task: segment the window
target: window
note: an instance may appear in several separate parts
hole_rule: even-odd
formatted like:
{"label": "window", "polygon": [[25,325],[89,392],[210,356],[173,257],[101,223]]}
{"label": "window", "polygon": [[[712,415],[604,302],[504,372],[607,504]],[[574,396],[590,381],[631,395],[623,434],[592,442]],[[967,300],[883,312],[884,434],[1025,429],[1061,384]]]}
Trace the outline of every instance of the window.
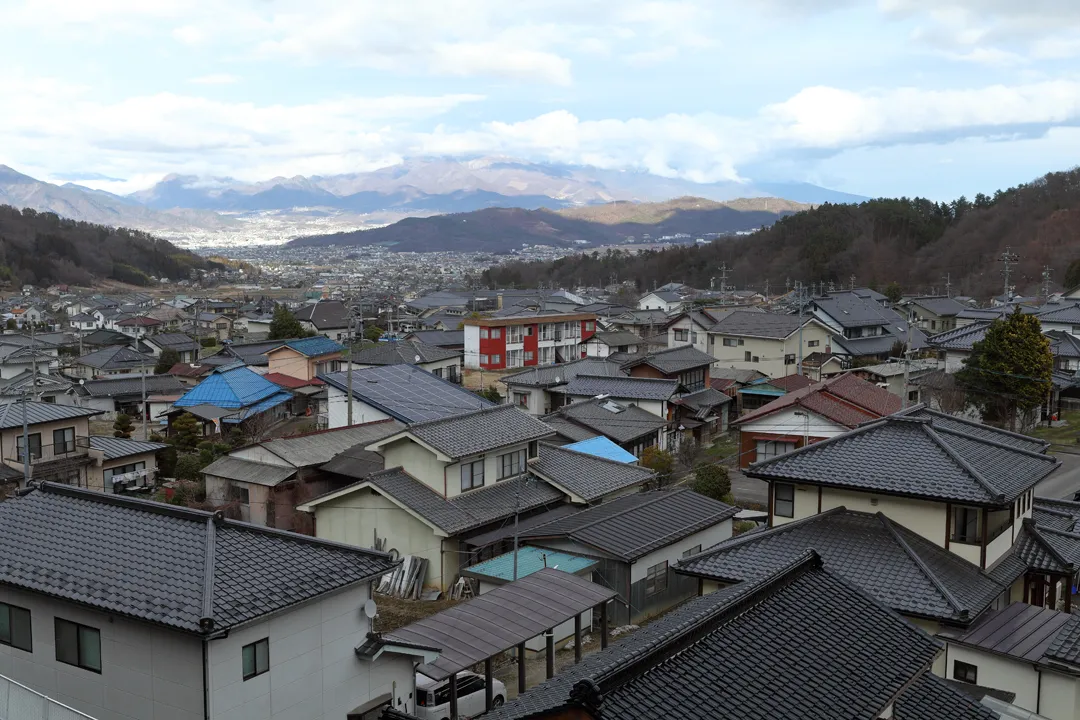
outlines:
{"label": "window", "polygon": [[977,684],[977,666],[957,660],[955,660],[953,670],[954,680],[973,684]]}
{"label": "window", "polygon": [[479,335],[480,339],[489,339],[489,332],[488,328],[481,327],[479,331]]}
{"label": "window", "polygon": [[57,618],[55,622],[56,657],[57,661],[99,673],[101,672],[101,651],[100,630]]}
{"label": "window", "polygon": [[685,329],[674,329],[673,332],[675,341],[687,341],[689,337],[689,331]]}
{"label": "window", "polygon": [[513,343],[519,343],[523,341],[523,326],[512,326],[507,330],[509,331],[508,342]]}
{"label": "window", "polygon": [[751,362],[752,360],[752,353],[748,351],[747,351],[745,352],[744,353],[744,362]]}
{"label": "window", "polygon": [[534,335],[534,325],[529,325],[524,327],[524,335],[530,337]]}
{"label": "window", "polygon": [[774,483],[774,515],[786,518],[792,518],[794,514],[794,486],[786,483]]}
{"label": "window", "polygon": [[698,368],[680,374],[679,382],[684,385],[689,392],[694,392],[703,389],[705,385],[705,368]]}
{"label": "window", "polygon": [[481,365],[486,365],[490,364],[489,361],[489,356],[482,353],[479,357],[479,361]]}
{"label": "window", "polygon": [[247,680],[267,672],[269,668],[269,638],[265,638],[242,647],[242,658],[243,680]]}
{"label": "window", "polygon": [[529,403],[530,397],[530,393],[514,392],[512,396],[514,404],[520,407],[527,407]]}
{"label": "window", "polygon": [[53,451],[54,455],[74,452],[75,448],[75,431],[74,427],[58,429],[53,431]]}
{"label": "window", "polygon": [[491,356],[491,364],[498,365],[502,363],[502,358],[501,354],[495,354]]}
{"label": "window", "polygon": [[107,484],[115,477],[121,476],[128,473],[145,470],[145,462],[138,462],[110,468],[103,470],[103,479]]}
{"label": "window", "polygon": [[0,644],[9,646],[32,653],[31,615],[29,610],[0,602]]}
{"label": "window", "polygon": [[979,509],[974,507],[956,506],[953,509],[951,541],[970,544],[978,544],[980,540],[980,534]]}
{"label": "window", "polygon": [[795,354],[786,354],[784,360],[785,365],[795,365],[797,362]]}
{"label": "window", "polygon": [[482,459],[469,463],[462,463],[460,467],[461,469],[461,491],[465,491],[484,486],[484,461]]}
{"label": "window", "polygon": [[530,362],[534,361],[535,357],[534,351],[524,351],[524,362]]}
{"label": "window", "polygon": [[930,323],[932,331],[937,329],[937,323],[935,320],[931,320],[931,323]]}
{"label": "window", "polygon": [[693,343],[697,343],[698,341],[698,333],[695,331],[691,331],[691,342]]}
{"label": "window", "polygon": [[752,358],[752,362],[754,363],[758,363],[760,360],[759,356],[753,356]]}
{"label": "window", "polygon": [[526,454],[525,450],[520,450],[498,456],[499,470],[499,474],[497,479],[500,480],[524,473],[526,468]]}
{"label": "window", "polygon": [[230,489],[230,494],[233,499],[244,505],[248,505],[250,500],[249,489],[245,487],[231,486]]}
{"label": "window", "polygon": [[918,404],[919,400],[919,390],[913,390],[908,392],[908,402],[911,404]]}
{"label": "window", "polygon": [[667,576],[668,562],[664,561],[647,568],[646,587],[646,597],[666,591],[667,586]]}
{"label": "window", "polygon": [[739,343],[736,338],[732,338],[724,337],[723,340],[723,346],[728,347],[737,347]]}
{"label": "window", "polygon": [[819,340],[811,340],[807,342],[807,346],[810,347],[817,347],[821,344]]}
{"label": "window", "polygon": [[791,452],[795,449],[795,443],[791,442],[767,441],[757,441],[756,446],[756,461],[759,461],[779,456]]}
{"label": "window", "polygon": [[585,331],[590,332],[595,330],[595,321],[587,320],[585,323]]}
{"label": "window", "polygon": [[507,365],[511,368],[521,367],[523,362],[523,350],[509,350],[507,353]]}
{"label": "window", "polygon": [[691,548],[690,548],[682,553],[681,558],[685,559],[690,557],[701,552],[702,548],[701,544],[699,544]]}
{"label": "window", "polygon": [[490,339],[501,339],[501,328],[490,328]]}
{"label": "window", "polygon": [[[41,433],[33,433],[26,436],[29,443],[29,455],[31,460],[38,459],[42,456]],[[16,441],[17,451],[17,460],[24,461],[23,446],[24,439],[21,433],[17,437]]]}

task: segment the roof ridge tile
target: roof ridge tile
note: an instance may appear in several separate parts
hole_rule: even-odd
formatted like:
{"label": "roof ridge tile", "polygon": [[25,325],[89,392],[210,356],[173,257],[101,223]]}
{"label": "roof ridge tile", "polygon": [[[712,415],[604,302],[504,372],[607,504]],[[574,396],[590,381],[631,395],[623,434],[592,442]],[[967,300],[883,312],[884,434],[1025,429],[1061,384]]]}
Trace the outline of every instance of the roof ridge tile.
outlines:
{"label": "roof ridge tile", "polygon": [[923,424],[923,431],[955,462],[966,472],[996,501],[1003,502],[1006,494],[987,480],[981,474],[946,442],[941,437],[931,424]]}
{"label": "roof ridge tile", "polygon": [[969,614],[969,610],[962,605],[926,564],[918,554],[913,550],[894,525],[880,510],[876,516],[894,540],[915,564],[923,574],[936,588],[950,605],[960,614],[961,618],[966,618]]}

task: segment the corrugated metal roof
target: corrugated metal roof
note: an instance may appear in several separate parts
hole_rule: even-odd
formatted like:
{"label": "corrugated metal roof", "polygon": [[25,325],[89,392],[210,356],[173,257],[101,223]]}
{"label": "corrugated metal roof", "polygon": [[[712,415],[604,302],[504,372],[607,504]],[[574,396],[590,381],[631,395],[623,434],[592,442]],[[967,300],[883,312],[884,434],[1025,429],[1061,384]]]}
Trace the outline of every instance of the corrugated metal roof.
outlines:
{"label": "corrugated metal roof", "polygon": [[[520,547],[517,556],[517,578],[522,578],[546,568],[550,568],[573,574],[581,572],[598,564],[597,560],[572,554],[529,546]],[[482,579],[488,578],[500,581],[514,581],[514,555],[512,551],[463,569],[461,574]]]}
{"label": "corrugated metal roof", "polygon": [[203,469],[205,475],[220,477],[235,481],[266,486],[275,486],[295,476],[297,468],[252,461],[226,455],[218,459]]}
{"label": "corrugated metal roof", "polygon": [[[354,397],[403,422],[415,423],[447,417],[482,408],[492,407],[492,403],[465,389],[413,365],[389,365],[354,370],[352,387]],[[343,391],[347,390],[347,372],[337,372],[319,377],[327,383]]]}
{"label": "corrugated metal roof", "polygon": [[436,661],[417,667],[418,672],[435,680],[441,680],[520,644],[616,596],[616,592],[566,572],[549,568],[539,571],[434,615],[383,635],[385,642],[397,642],[438,649],[441,654]]}
{"label": "corrugated metal roof", "polygon": [[230,367],[217,369],[173,404],[177,407],[188,407],[203,404],[210,404],[218,407],[237,409],[249,406],[281,393],[281,388],[245,366]]}
{"label": "corrugated metal roof", "polygon": [[46,423],[61,420],[100,415],[104,411],[41,402],[27,401],[19,401],[0,406],[0,429],[8,429],[22,426],[24,407],[26,414],[26,420],[28,424]]}

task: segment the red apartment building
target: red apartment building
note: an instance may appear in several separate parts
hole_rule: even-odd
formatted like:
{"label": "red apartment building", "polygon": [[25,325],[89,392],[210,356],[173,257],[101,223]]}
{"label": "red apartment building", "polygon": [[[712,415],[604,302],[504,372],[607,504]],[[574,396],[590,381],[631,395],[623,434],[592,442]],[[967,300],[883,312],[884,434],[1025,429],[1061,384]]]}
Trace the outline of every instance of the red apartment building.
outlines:
{"label": "red apartment building", "polygon": [[578,359],[585,356],[583,343],[596,333],[596,315],[591,313],[556,313],[533,314],[498,317],[472,318],[464,319],[464,367],[475,369],[500,370],[550,364]]}

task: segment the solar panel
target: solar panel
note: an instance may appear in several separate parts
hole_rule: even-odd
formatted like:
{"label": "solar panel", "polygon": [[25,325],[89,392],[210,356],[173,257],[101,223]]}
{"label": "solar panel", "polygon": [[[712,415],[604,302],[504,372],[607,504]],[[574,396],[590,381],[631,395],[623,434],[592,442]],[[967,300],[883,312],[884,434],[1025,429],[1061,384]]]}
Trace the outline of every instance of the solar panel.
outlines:
{"label": "solar panel", "polygon": [[[353,392],[355,396],[387,410],[407,422],[412,423],[434,420],[492,406],[490,402],[456,385],[412,365],[392,365],[353,370]],[[326,380],[343,389],[347,386],[347,375],[344,371],[324,376]]]}

